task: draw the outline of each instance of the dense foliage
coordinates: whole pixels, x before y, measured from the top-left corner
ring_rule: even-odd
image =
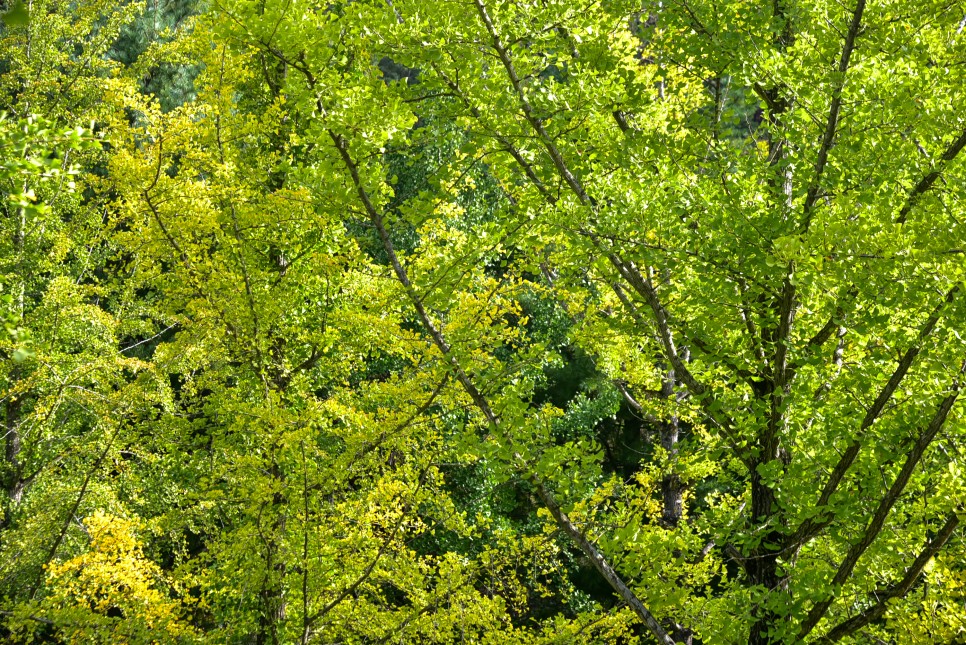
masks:
[[[0,531],[0,639],[14,643],[919,643],[959,642],[966,637],[966,548],[958,526],[966,501],[964,420],[959,396],[966,364],[964,280],[966,176],[960,154],[966,143],[966,7],[943,0],[628,1],[191,0],[5,2],[0,37],[0,308],[0,404],[4,423]]]

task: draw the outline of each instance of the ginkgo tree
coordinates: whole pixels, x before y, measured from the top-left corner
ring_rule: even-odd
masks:
[[[529,483],[561,528],[599,568],[657,638],[742,639],[776,642],[876,633],[890,605],[901,605],[936,552],[954,548],[958,506],[956,411],[963,347],[956,333],[961,249],[956,158],[965,141],[955,69],[962,56],[961,19],[941,4],[852,6],[776,3],[773,7],[610,3],[490,3],[353,4],[320,10],[282,2],[252,15],[243,4],[224,7],[225,22],[234,36],[284,69],[291,110],[310,116],[300,136],[320,146],[315,193],[331,192],[333,165],[375,235],[424,332],[482,419],[480,458],[500,461]],[[633,513],[653,492],[629,483],[612,493],[619,511],[601,516],[591,509],[593,474],[578,486],[557,480],[563,463],[588,459],[579,443],[562,446],[546,434],[548,409],[535,406],[528,360],[500,361],[508,340],[479,337],[495,323],[474,306],[481,289],[491,300],[520,288],[521,280],[545,291],[579,319],[569,333],[628,400],[664,427],[655,467],[664,471],[662,522]],[[466,138],[457,156],[438,171],[437,188],[397,204],[384,151],[408,146],[423,111],[459,123]],[[497,178],[505,197],[502,213],[473,227],[445,213],[476,164]],[[418,71],[418,83],[386,84],[372,63],[383,55]],[[922,637],[930,641],[960,626],[954,601],[946,606]],[[505,267],[493,288],[471,277],[497,258]],[[712,495],[684,503],[687,491],[710,479],[718,483]],[[392,236],[414,229],[420,243],[403,253]]]
[[[91,505],[107,505],[113,497],[108,474],[144,399],[131,379],[143,365],[118,350],[125,331],[121,304],[110,302],[102,281],[108,253],[102,201],[86,194],[98,180],[92,173],[103,158],[101,141],[91,127],[103,109],[96,99],[103,77],[116,69],[103,56],[132,8],[97,2],[68,8],[56,2],[9,3],[0,37],[3,96],[0,123],[2,203],[0,207],[0,279],[4,330],[0,337],[0,392],[4,448],[0,479],[3,491],[0,531],[2,616],[16,625],[23,607],[48,595],[46,566],[76,546],[72,527]],[[48,624],[28,618],[32,628]],[[5,625],[3,639],[12,634]]]
[[[98,385],[99,453],[54,540],[31,546],[18,519],[15,548],[32,553],[22,584],[6,587],[10,638],[38,637],[269,643],[310,642],[658,642],[662,643],[953,642],[963,637],[963,426],[959,394],[966,365],[963,290],[964,8],[953,2],[918,2],[592,2],[218,0],[193,25],[127,71],[90,76],[104,107],[97,112],[110,147],[85,199],[105,206],[113,258],[103,263],[105,302],[61,306],[74,325],[98,309],[125,348]],[[169,110],[139,90],[136,74],[154,59],[200,66],[193,101]],[[60,489],[55,468],[23,494],[30,513]],[[132,605],[164,588],[168,598],[151,612]],[[88,495],[90,474],[110,464],[110,477]],[[108,350],[85,346],[80,355],[93,366]]]

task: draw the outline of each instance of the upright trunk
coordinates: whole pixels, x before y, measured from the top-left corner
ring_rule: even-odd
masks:
[[[680,423],[675,413],[666,421],[661,424],[660,431],[661,446],[667,452],[668,468],[661,481],[662,505],[662,523],[669,528],[676,527],[683,515],[683,499],[684,485],[680,477],[673,469],[675,459],[678,451],[677,444],[679,439]],[[676,378],[673,368],[668,373],[662,384],[661,393],[662,398],[669,399],[675,395]]]
[[[777,546],[781,539],[781,534],[773,528],[763,536],[760,543],[746,561],[747,571],[751,584],[761,588],[763,596],[756,606],[753,615],[754,620],[749,637],[749,645],[769,645],[775,642],[769,634],[775,629],[781,616],[769,606],[768,596],[782,589],[783,585],[778,572],[778,560],[779,552]],[[775,498],[774,491],[756,471],[752,476],[751,488],[752,506],[752,517],[755,524],[760,525],[773,521],[775,510]]]
[[[5,445],[4,453],[6,474],[3,483],[12,508],[17,506],[21,502],[25,486],[21,456],[22,447],[20,431],[20,424],[21,402],[19,398],[9,397],[5,405],[5,421],[4,425]],[[9,513],[0,520],[0,528],[4,527],[10,522]],[[11,380],[18,381],[19,368],[14,368]]]
[[[678,474],[672,470],[668,472],[662,477],[661,488],[663,502],[662,515],[662,521],[665,526],[672,528],[677,526],[683,515],[683,499],[684,485]],[[679,420],[675,417],[663,425],[661,429],[661,445],[667,451],[670,464],[673,469],[673,462],[677,452],[677,445],[679,434]]]
[[[9,510],[0,520],[0,529],[8,526],[11,520],[10,516],[14,508],[20,504],[26,485],[23,475],[22,454],[22,439],[20,432],[22,405],[22,394],[8,396],[5,403],[4,436],[5,441],[4,458],[4,476],[2,482],[10,502]],[[20,277],[20,281],[16,288],[15,314],[17,322],[22,324],[25,315],[26,299],[26,278],[28,271],[25,265],[26,219],[26,210],[20,207],[17,211],[17,227],[13,239]],[[15,364],[10,373],[10,390],[14,390],[13,386],[21,377],[21,367]],[[24,184],[23,191],[27,190],[28,185]]]
[[[287,501],[282,492],[273,493],[271,505],[274,517],[271,524],[269,535],[264,537],[265,545],[265,574],[259,595],[260,619],[255,641],[256,645],[280,645],[280,627],[286,618],[285,583],[287,568],[281,549],[281,538],[286,528],[285,506]],[[277,463],[273,463],[269,471],[275,485],[282,485],[284,478]]]
[[[788,394],[791,376],[788,369],[788,351],[792,326],[797,306],[797,295],[793,277],[795,269],[794,262],[788,262],[779,295],[772,301],[775,318],[773,325],[762,325],[762,346],[773,350],[761,367],[765,380],[756,392],[768,414],[756,439],[758,453],[749,472],[751,483],[751,527],[761,535],[747,560],[746,569],[750,584],[758,589],[760,595],[752,610],[753,621],[749,635],[749,645],[770,645],[777,642],[776,633],[784,617],[776,609],[775,594],[787,593],[787,582],[779,573],[780,544],[783,538],[781,527],[784,523],[772,483],[762,476],[760,469],[779,461],[782,471],[790,458],[782,443],[787,423],[783,398]],[[773,171],[770,180],[773,207],[780,213],[779,224],[792,225],[793,189],[793,167],[789,160],[790,150],[784,135],[784,119],[792,105],[780,85],[761,92],[768,109],[767,121],[769,149],[769,163]],[[795,36],[785,0],[774,0],[773,15],[777,30],[774,45],[781,53],[794,44]]]

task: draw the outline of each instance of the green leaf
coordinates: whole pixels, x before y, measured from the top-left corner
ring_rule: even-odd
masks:
[[[30,21],[29,11],[23,0],[15,0],[12,6],[0,16],[8,28],[28,25]]]

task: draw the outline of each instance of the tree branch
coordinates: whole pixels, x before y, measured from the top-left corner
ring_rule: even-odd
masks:
[[[322,608],[303,620],[305,631],[309,631],[316,621],[332,610],[363,584],[373,573],[377,564],[385,553],[407,517],[408,504],[404,504],[398,520],[394,525],[390,533],[383,541],[375,555],[362,572],[353,582],[348,585],[333,599]],[[424,481],[426,469],[424,469],[419,478],[413,496],[417,493]]]
[[[808,232],[814,207],[818,199],[822,177],[828,160],[829,153],[834,144],[846,75],[857,36],[860,30],[862,16],[865,6],[865,0],[857,0],[856,6],[849,29],[846,35],[837,71],[839,76],[833,90],[829,113],[823,139],[816,160],[812,180],[808,188],[803,208],[804,218],[803,233]]]
[[[554,518],[556,522],[587,556],[593,565],[637,615],[643,620],[652,633],[662,645],[674,645],[675,641],[670,637],[656,618],[643,604],[634,593],[624,582],[599,551],[587,538],[585,534],[575,525],[549,494],[542,482],[534,475],[530,479],[536,486],[537,492],[546,507]]]
[[[941,303],[937,306],[921,328],[916,341],[903,355],[893,373],[868,410],[860,425],[857,436],[842,455],[833,470],[820,495],[816,508],[825,508],[858,455],[864,433],[879,417],[922,349],[925,340],[931,334],[938,322],[942,312],[955,298],[962,286],[957,283],[949,290]],[[799,528],[786,542],[786,549],[796,549],[813,537],[816,531],[827,525],[832,520],[819,514],[803,523]]]
[[[909,214],[924,194],[928,191],[942,174],[947,164],[955,159],[959,153],[966,145],[966,130],[964,130],[957,139],[953,141],[940,158],[940,163],[935,166],[933,170],[924,176],[916,185],[909,194],[905,203],[899,213],[896,223],[901,224],[907,220]]]
[[[926,565],[943,547],[948,541],[959,524],[959,518],[957,512],[952,512],[947,517],[945,524],[935,536],[929,540],[901,580],[882,593],[877,595],[877,600],[876,604],[857,615],[839,624],[817,641],[823,643],[833,643],[855,632],[869,624],[880,619],[888,609],[888,601],[895,598],[902,598],[907,594],[921,574]]]
[[[722,433],[737,457],[750,467],[750,461],[747,455],[742,451],[734,429],[734,422],[725,414],[721,413],[710,391],[695,378],[677,353],[665,311],[658,298],[656,292],[641,275],[633,263],[629,263],[605,246],[598,234],[587,229],[581,229],[580,233],[588,237],[618,271],[622,277],[649,305],[658,321],[661,341],[668,359],[689,391],[700,400],[706,414],[712,422]],[[492,46],[504,67],[525,118],[545,148],[558,174],[584,206],[596,211],[597,203],[586,191],[581,182],[569,168],[564,158],[530,104],[511,58],[482,0],[474,0],[479,14],[490,38]],[[501,140],[533,184],[551,205],[556,204],[557,200],[545,187],[529,163],[506,140]],[[469,105],[472,115],[480,114]],[[447,80],[451,88],[456,91],[451,82]]]
[[[495,430],[501,427],[500,418],[494,412],[484,396],[461,367],[445,338],[430,318],[397,255],[379,212],[372,203],[363,184],[356,164],[349,154],[347,141],[342,136],[328,131],[350,174],[357,193],[377,231],[397,278],[403,286],[424,327],[430,335],[437,348],[450,364],[459,382]],[[541,479],[531,473],[529,479],[537,489],[537,493],[559,525],[577,545],[609,583],[634,610],[663,645],[675,645],[673,641],[663,629],[660,624],[608,563],[603,555],[569,519],[562,511]]]
[[[839,567],[829,587],[831,589],[839,589],[849,578],[859,559],[880,533],[893,506],[906,487],[913,472],[920,462],[925,451],[942,428],[960,393],[960,379],[966,368],[966,361],[964,361],[959,372],[959,376],[953,386],[951,393],[944,398],[928,426],[924,429],[908,454],[904,464],[889,490],[880,502],[861,539],[851,547]],[[827,611],[835,597],[834,593],[814,605],[803,622],[798,638],[803,640],[818,623]]]

